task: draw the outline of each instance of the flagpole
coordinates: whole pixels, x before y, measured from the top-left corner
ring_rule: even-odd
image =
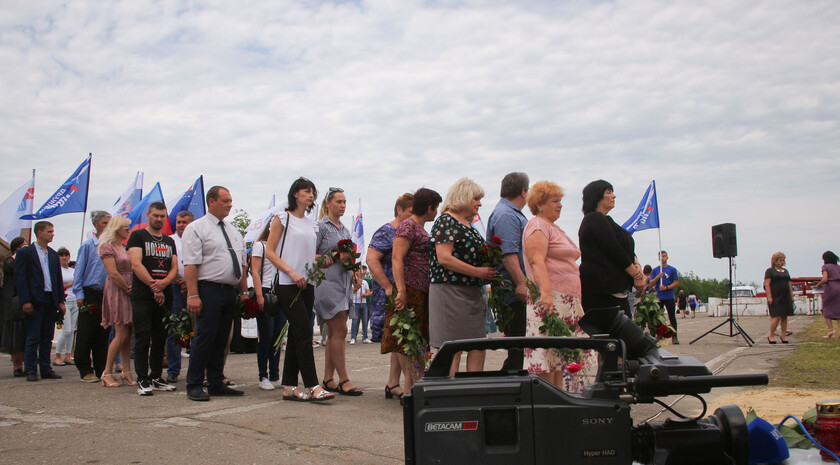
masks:
[[[85,209],[83,210],[80,243],[80,248],[84,241],[84,235],[86,212],[89,194],[89,188],[90,182],[88,182],[86,187],[85,200]],[[88,181],[90,179],[90,172],[92,169],[92,153],[89,154],[90,163],[88,167]]]
[[[34,187],[36,170],[34,169],[32,170],[33,186],[33,199],[32,197],[33,206],[33,208],[35,204],[34,193]],[[29,232],[29,236],[28,243],[30,244],[32,243],[31,238],[32,240],[32,226],[30,225],[29,229],[28,227]]]

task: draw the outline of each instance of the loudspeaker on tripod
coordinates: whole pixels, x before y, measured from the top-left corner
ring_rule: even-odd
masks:
[[[712,226],[711,230],[712,235],[713,258],[733,257],[737,256],[736,227],[735,223],[724,223]]]

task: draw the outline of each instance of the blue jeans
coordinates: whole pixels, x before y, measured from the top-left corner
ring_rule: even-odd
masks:
[[[368,339],[368,322],[369,318],[367,305],[360,303],[355,303],[356,317],[352,319],[351,330],[351,336],[352,340],[356,339],[358,332],[360,319],[362,324],[362,329],[363,339]]]
[[[25,344],[24,367],[26,373],[38,373],[39,366],[42,376],[53,371],[50,358],[55,327],[55,314],[58,310],[51,304],[41,304],[33,302],[33,313],[26,316],[26,335]],[[52,297],[48,293],[48,298]]]
[[[181,369],[181,346],[177,344],[173,335],[167,331],[166,342],[167,373],[170,375],[179,376]],[[172,314],[179,316],[185,305],[184,299],[179,285],[172,283],[172,294],[173,296],[171,310]]]
[[[267,378],[271,381],[276,381],[280,379],[279,372],[280,350],[275,350],[273,346],[275,342],[286,323],[286,316],[281,312],[277,317],[270,317],[261,311],[257,313],[258,336],[257,359],[259,375],[259,379]],[[263,288],[263,296],[271,291],[267,288]]]

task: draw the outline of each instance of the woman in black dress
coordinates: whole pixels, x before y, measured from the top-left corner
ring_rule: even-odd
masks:
[[[583,190],[583,209],[584,216],[579,229],[579,239],[581,254],[580,274],[582,297],[582,305],[585,313],[593,308],[620,307],[628,317],[632,318],[627,297],[633,287],[643,288],[645,283],[643,274],[634,250],[634,241],[632,236],[607,215],[615,206],[615,195],[611,184],[603,180],[590,182]]]
[[[794,309],[793,294],[789,272],[784,268],[786,255],[781,252],[775,252],[771,258],[771,267],[765,271],[764,288],[767,293],[767,299],[771,320],[769,336],[767,338],[768,343],[773,344],[777,343],[774,338],[777,326],[781,323],[780,332],[780,341],[786,345],[789,341],[785,339],[787,332],[787,317],[793,315]]]
[[[16,236],[10,243],[11,256],[6,258],[2,263],[3,271],[3,285],[0,296],[0,318],[0,350],[11,354],[14,376],[19,377],[24,375],[23,367],[25,342],[25,316],[18,301],[14,278],[14,257],[17,250],[24,246],[28,245],[25,239]]]

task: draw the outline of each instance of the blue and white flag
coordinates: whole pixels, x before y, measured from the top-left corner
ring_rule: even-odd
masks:
[[[143,175],[143,171],[138,171],[134,181],[130,184],[126,190],[119,198],[111,209],[110,213],[112,217],[116,217],[120,216],[124,217],[128,216],[129,212],[139,203],[142,198]]]
[[[359,199],[359,205],[357,215],[353,219],[353,225],[351,233],[351,239],[356,246],[356,251],[364,256],[365,248],[365,243],[363,221],[362,206],[361,199]],[[359,257],[362,259],[365,257]]]
[[[206,213],[203,179],[203,174],[194,182],[174,205],[169,212],[169,222],[171,226],[175,226],[177,219],[177,215],[182,211],[188,211],[192,213],[196,219],[203,217]]]
[[[19,219],[21,215],[27,215],[32,213],[34,204],[34,176],[11,194],[0,206],[0,236],[8,242],[21,235],[21,230],[31,228],[31,221]]]
[[[658,209],[655,185],[655,181],[651,181],[649,186],[636,210],[626,222],[621,226],[632,235],[634,232],[648,229],[655,229],[660,227]]]
[[[33,214],[21,216],[20,219],[31,220],[38,220],[48,218],[62,214],[86,211],[87,205],[90,172],[91,156],[89,156],[77,169],[64,184],[61,185],[58,189],[42,207]]]

